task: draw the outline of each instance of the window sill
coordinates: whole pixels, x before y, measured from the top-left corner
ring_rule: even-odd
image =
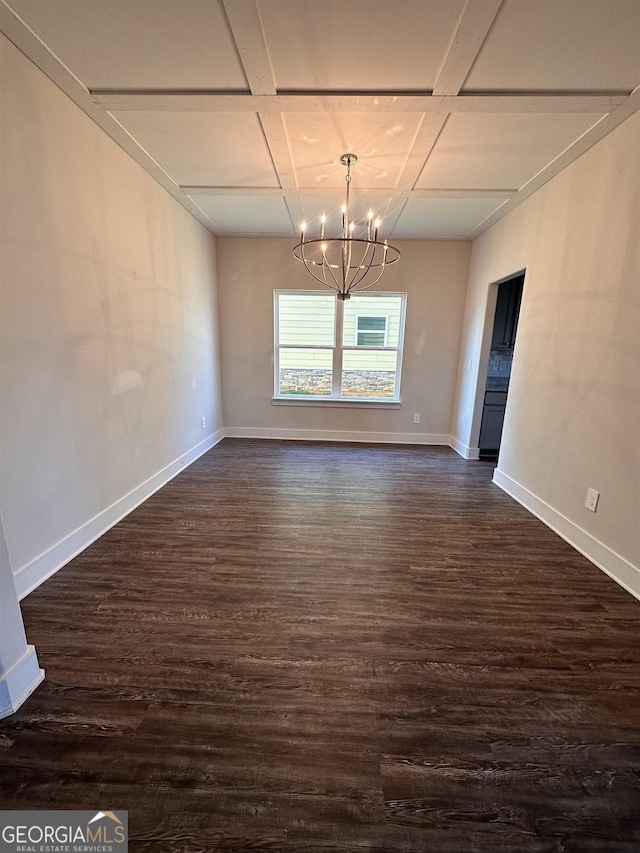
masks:
[[[400,409],[402,404],[397,400],[382,400],[375,398],[355,398],[351,399],[319,398],[287,396],[285,397],[276,397],[272,398],[272,405],[297,406],[349,408]]]

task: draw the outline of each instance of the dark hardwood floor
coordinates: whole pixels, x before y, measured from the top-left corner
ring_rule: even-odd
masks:
[[[490,482],[494,463],[464,461],[449,449],[225,440],[140,507],[23,602],[29,641],[34,643],[48,679],[13,717],[0,722],[0,807],[12,808],[128,809],[131,851],[276,851],[280,853],[353,853],[393,851],[412,853],[592,853],[640,853],[640,604]]]

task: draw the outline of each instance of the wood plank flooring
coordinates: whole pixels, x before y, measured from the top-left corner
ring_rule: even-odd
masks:
[[[34,643],[48,679],[13,717],[0,722],[0,808],[128,809],[131,851],[205,853],[218,851],[468,853],[640,853],[640,604],[491,483],[493,463],[464,461],[449,449],[237,440],[227,438],[22,602],[29,640]]]

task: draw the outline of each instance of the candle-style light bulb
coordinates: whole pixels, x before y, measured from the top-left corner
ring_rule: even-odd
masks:
[[[355,226],[353,221],[351,221],[349,225],[349,231],[352,236],[354,229]]]
[[[321,236],[320,234],[321,239],[324,239],[325,230],[326,216],[323,212],[320,219],[321,223]]]
[[[373,210],[370,209],[368,213],[367,239],[370,239],[371,237],[372,222],[374,215]]]
[[[301,231],[301,243],[304,243],[305,233],[307,225],[307,224],[305,220],[303,220],[300,227]]]
[[[378,216],[375,220],[374,225],[374,241],[377,240],[378,232],[379,227],[381,223],[381,221],[379,217]]]

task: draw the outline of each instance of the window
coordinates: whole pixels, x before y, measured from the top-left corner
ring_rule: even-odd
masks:
[[[350,300],[340,301],[335,295],[322,292],[276,291],[274,312],[275,340],[275,399],[353,400],[399,402],[399,394],[406,297],[405,293],[379,293],[352,295]]]
[[[387,330],[388,316],[374,316],[358,315],[356,318],[356,346],[385,346],[387,338]]]

